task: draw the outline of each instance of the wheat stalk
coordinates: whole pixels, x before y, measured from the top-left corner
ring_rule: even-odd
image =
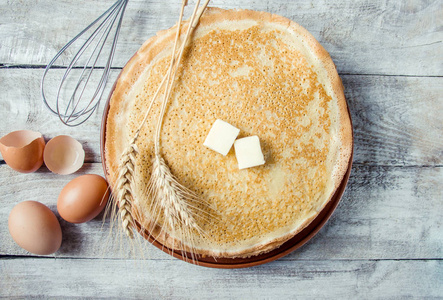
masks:
[[[116,182],[116,191],[118,191],[113,202],[118,206],[118,217],[126,234],[130,237],[133,238],[134,219],[132,213],[132,207],[134,198],[133,191],[134,178],[135,158],[138,153],[138,149],[136,143],[142,128],[147,120],[154,103],[165,83],[167,83],[160,114],[156,129],[155,150],[155,158],[153,164],[153,170],[149,185],[149,194],[154,203],[160,204],[155,210],[159,207],[163,208],[163,214],[169,221],[169,226],[172,230],[178,225],[182,225],[193,229],[200,233],[203,233],[195,221],[196,217],[194,211],[198,211],[198,209],[191,210],[192,205],[189,203],[197,199],[196,195],[179,183],[173,176],[160,154],[160,133],[166,106],[183,52],[191,33],[196,27],[201,16],[209,1],[207,0],[198,14],[198,9],[200,0],[196,3],[184,41],[180,48],[179,53],[176,58],[176,53],[184,9],[187,4],[187,0],[183,0],[182,4],[174,46],[170,66],[167,72],[152,99],[143,119],[129,144],[122,154],[122,159],[118,167],[118,176]],[[188,236],[185,232],[182,236]],[[193,240],[189,236],[187,240]]]
[[[192,232],[194,231],[202,235],[204,232],[198,224],[196,220],[199,216],[199,210],[196,210],[197,206],[190,204],[193,202],[200,204],[205,204],[197,196],[197,195],[178,182],[161,155],[160,148],[160,135],[167,104],[169,98],[180,61],[184,51],[185,46],[203,11],[209,2],[209,0],[202,6],[201,13],[197,15],[200,2],[199,0],[196,3],[185,38],[177,59],[175,58],[175,53],[180,33],[180,29],[181,19],[183,10],[180,16],[170,66],[168,72],[166,87],[159,117],[157,121],[154,144],[155,150],[155,156],[153,162],[151,176],[148,186],[148,195],[152,202],[154,216],[158,216],[157,210],[161,209],[163,213],[163,225],[161,229],[163,232],[167,226],[174,237],[177,227],[179,230],[179,234],[188,247],[194,260],[194,240]],[[186,253],[185,246],[181,248],[182,253]],[[174,70],[175,61],[177,60],[177,65]],[[152,224],[157,224],[157,220]]]

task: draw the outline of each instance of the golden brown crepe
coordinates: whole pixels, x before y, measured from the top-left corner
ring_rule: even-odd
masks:
[[[182,184],[194,191],[217,211],[218,217],[207,221],[199,220],[201,228],[207,233],[207,237],[195,236],[195,251],[200,254],[218,257],[247,257],[267,252],[276,248],[306,227],[328,202],[341,182],[349,163],[352,147],[352,129],[341,82],[330,56],[311,34],[299,25],[285,18],[267,13],[245,10],[227,10],[208,8],[204,13],[182,59],[167,108],[161,136],[161,152],[172,172]],[[106,127],[105,159],[110,184],[114,187],[121,154],[131,139],[143,116],[169,65],[176,26],[160,32],[145,43],[123,69],[111,98]],[[239,138],[254,135],[259,137],[266,164],[239,171],[233,148],[226,157],[202,145],[215,119],[221,119],[240,129]],[[153,135],[161,101],[157,101],[137,143],[141,152],[137,157],[134,211],[142,212],[138,220],[142,225],[151,222],[148,213],[142,214],[147,205],[146,186],[150,174],[154,148]],[[156,237],[162,243],[172,247],[172,240],[181,238],[166,235]]]

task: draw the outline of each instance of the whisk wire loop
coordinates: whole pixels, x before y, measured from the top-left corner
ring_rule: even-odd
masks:
[[[44,104],[52,113],[57,115],[64,125],[71,126],[77,126],[84,123],[94,112],[98,106],[105,89],[115,51],[124,13],[128,0],[117,0],[113,5],[66,44],[54,57],[46,67],[41,82],[41,92]],[[54,64],[67,49],[82,36],[95,26],[97,26],[71,59],[61,80],[55,98],[55,106],[50,104],[46,95],[44,86],[46,77],[50,69],[58,68]],[[96,88],[89,100],[85,99],[85,92],[94,72],[99,69],[103,69]],[[79,76],[73,81],[70,80],[74,75],[71,74],[72,69],[78,69],[76,66],[79,60],[90,47],[93,47],[89,56],[83,66]],[[107,44],[106,42],[114,29],[114,35],[109,50],[109,55],[104,67],[98,67],[97,64],[101,55]],[[62,92],[66,89],[66,85],[73,82],[76,82],[72,89],[72,93],[64,102]],[[62,108],[62,102],[66,103],[64,108]]]

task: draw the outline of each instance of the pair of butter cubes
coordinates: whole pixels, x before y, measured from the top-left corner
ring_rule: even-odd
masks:
[[[243,169],[261,165],[265,163],[258,136],[250,136],[236,140],[240,130],[230,124],[219,119],[217,119],[210,130],[208,135],[205,140],[203,145],[225,156],[226,156],[234,143],[235,153],[238,163],[239,169]]]

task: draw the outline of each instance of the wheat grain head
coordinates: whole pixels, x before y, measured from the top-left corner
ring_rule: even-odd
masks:
[[[132,214],[132,207],[134,198],[133,195],[133,190],[135,158],[138,152],[138,148],[135,142],[135,137],[122,154],[122,159],[118,168],[118,176],[116,181],[113,199],[113,204],[115,208],[113,211],[118,210],[116,218],[119,219],[123,229],[130,238],[133,238],[133,228],[134,220]]]
[[[150,202],[150,206],[149,210],[152,218],[151,222],[152,226],[160,225],[162,233],[167,232],[175,238],[179,238],[186,247],[193,256],[196,234],[205,236],[205,233],[199,224],[197,220],[209,221],[211,214],[208,210],[200,208],[203,206],[210,207],[206,202],[198,197],[195,193],[184,186],[175,178],[165,161],[160,155],[156,155],[153,159],[151,176],[147,188],[147,196]],[[182,253],[186,252],[184,246],[179,249]],[[148,231],[153,231],[153,228],[148,228]]]

